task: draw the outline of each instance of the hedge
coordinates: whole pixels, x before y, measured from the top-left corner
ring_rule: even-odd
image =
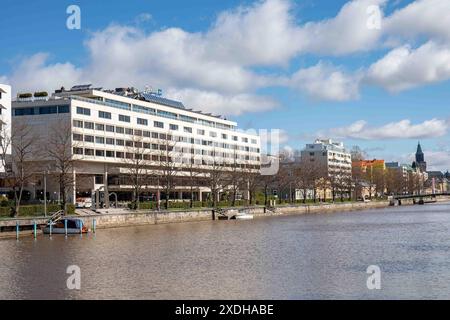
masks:
[[[44,205],[28,205],[20,206],[19,211],[18,217],[37,216],[44,216]],[[47,214],[53,213],[61,209],[60,205],[56,204],[47,204]],[[11,207],[0,207],[0,216],[6,217],[10,217]],[[67,214],[75,214],[75,208],[73,204],[67,204]]]

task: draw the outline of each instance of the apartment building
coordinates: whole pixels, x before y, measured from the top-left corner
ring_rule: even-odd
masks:
[[[351,175],[352,167],[351,155],[345,148],[343,142],[335,141],[331,139],[317,139],[313,144],[307,144],[301,153],[301,157],[304,161],[308,159],[315,162],[320,166],[325,168],[330,176],[337,175]]]
[[[67,90],[63,88],[56,90],[51,96],[22,94],[12,103],[13,131],[24,125],[32,129],[34,135],[41,141],[35,151],[37,153],[49,143],[56,132],[68,129],[71,141],[70,156],[74,161],[72,194],[70,201],[75,202],[77,197],[91,196],[97,191],[112,192],[120,199],[129,201],[132,187],[130,181],[132,172],[130,170],[136,159],[141,160],[142,168],[140,174],[152,177],[143,191],[146,196],[154,199],[162,190],[164,170],[164,163],[170,161],[176,180],[173,184],[175,192],[169,197],[179,199],[190,198],[190,186],[189,173],[193,166],[200,174],[196,175],[195,199],[202,201],[211,191],[206,180],[211,170],[249,170],[256,173],[260,170],[260,137],[254,134],[250,134],[238,129],[237,123],[222,117],[187,108],[180,102],[165,98],[159,93],[138,91],[134,88],[117,88],[113,90],[106,90],[88,85],[79,85]],[[37,177],[48,171],[50,177],[55,169],[47,159],[37,156],[30,160],[36,162]],[[59,195],[57,181],[48,182],[49,197],[54,199]],[[38,180],[35,184],[37,192],[42,192],[42,181]]]

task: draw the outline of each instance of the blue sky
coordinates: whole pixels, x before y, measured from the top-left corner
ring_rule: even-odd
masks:
[[[15,91],[52,90],[62,85],[69,86],[87,81],[105,87],[133,85],[142,89],[146,85],[162,88],[166,96],[182,100],[187,106],[227,115],[245,128],[282,129],[283,147],[299,149],[316,137],[337,137],[349,147],[357,145],[366,150],[370,157],[398,161],[409,161],[418,141],[421,141],[431,167],[443,170],[450,168],[450,117],[447,110],[450,99],[450,1],[444,0],[370,0],[336,1],[314,0],[295,1],[283,0],[237,1],[192,0],[188,2],[171,0],[159,1],[130,0],[124,1],[72,1],[48,0],[23,2],[3,0],[2,7],[5,17],[1,19],[0,81],[12,84]],[[81,8],[81,30],[68,30],[66,8],[73,3]],[[368,21],[379,22],[379,27],[368,28]]]

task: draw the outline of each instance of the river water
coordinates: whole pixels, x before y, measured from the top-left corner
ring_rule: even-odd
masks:
[[[29,236],[16,240],[0,240],[0,299],[411,299],[450,299],[450,204],[440,203],[422,206],[409,206],[334,214],[258,218],[251,221],[214,221],[98,230],[96,234],[68,236],[40,236],[36,241]],[[79,266],[81,273],[81,290],[69,290],[65,282],[69,276],[65,271],[69,265]],[[381,270],[381,290],[369,290],[366,283],[369,276],[366,272],[369,265],[377,265]]]

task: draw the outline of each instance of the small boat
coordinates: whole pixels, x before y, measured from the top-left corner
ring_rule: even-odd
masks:
[[[59,220],[56,222],[51,221],[46,225],[48,226],[43,227],[42,230],[44,234],[50,234],[50,228],[52,234],[66,234],[66,222],[64,221],[67,221],[67,234],[74,234],[87,233],[88,229],[85,225],[84,227],[82,220],[80,219],[66,218],[68,219],[63,219]]]
[[[251,220],[255,217],[253,215],[245,212],[238,212],[237,214],[232,217],[231,218],[231,219],[242,220]]]

